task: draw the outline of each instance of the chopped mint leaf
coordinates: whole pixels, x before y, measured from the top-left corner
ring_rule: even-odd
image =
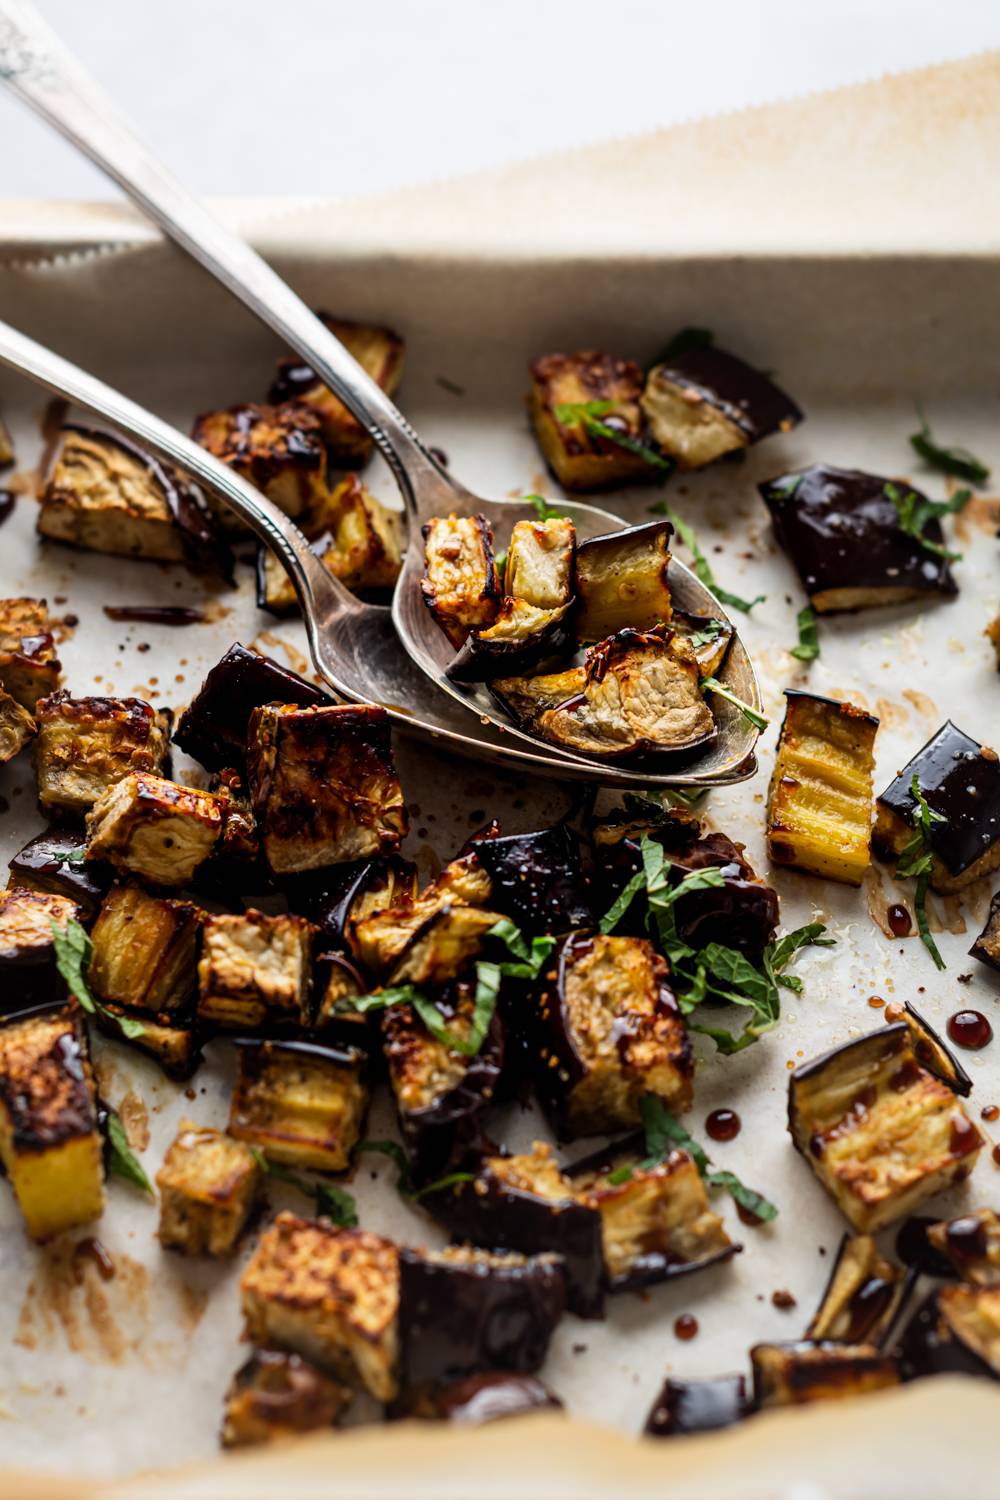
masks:
[[[817,658],[820,654],[816,611],[810,606],[806,606],[797,614],[798,645],[790,650],[790,654],[800,661],[808,662]]]
[[[933,437],[928,423],[922,412],[918,409],[921,425],[919,431],[908,438],[911,446],[929,467],[977,486],[981,486],[989,481],[991,470],[967,449],[956,446],[948,447],[938,444]]]

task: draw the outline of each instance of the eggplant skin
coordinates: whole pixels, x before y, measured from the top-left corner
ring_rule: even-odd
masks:
[[[690,348],[653,367],[648,373],[641,404],[654,439],[682,470],[698,469],[727,454],[741,450],[775,432],[789,433],[803,418],[802,412],[770,378],[734,355],[714,346]]]
[[[33,715],[39,698],[56,693],[62,674],[61,664],[56,655],[52,626],[45,600],[24,596],[0,599],[0,687]]]
[[[807,1330],[808,1339],[842,1342],[850,1344],[867,1343],[882,1347],[914,1285],[914,1277],[882,1255],[872,1236],[845,1234],[819,1306]]]
[[[533,1002],[531,1026],[536,1087],[561,1136],[571,1138],[635,1128],[641,1123],[640,1100],[647,1091],[659,1095],[673,1112],[688,1109],[692,1099],[693,1058],[689,1035],[669,983],[667,966],[646,939],[574,932],[564,939]]]
[[[579,1317],[591,1320],[603,1318],[605,1285],[601,1218],[598,1210],[581,1202],[568,1178],[559,1169],[549,1145],[536,1141],[530,1152],[508,1157],[486,1153],[479,1162],[474,1180],[424,1197],[423,1204],[456,1239],[499,1250],[510,1250],[533,1256],[547,1250],[560,1256],[565,1270],[567,1307]]]
[[[699,1380],[666,1380],[651,1408],[644,1429],[646,1436],[661,1438],[722,1429],[737,1424],[749,1413],[744,1375],[734,1374]]]
[[[592,538],[578,545],[573,584],[577,600],[575,627],[578,640],[584,643],[600,642],[625,629],[648,631],[672,619],[672,604],[668,573],[671,556],[669,545],[674,529],[670,521],[657,521]]]
[[[472,1058],[453,1051],[430,1034],[410,1005],[388,1007],[383,1016],[383,1049],[412,1173],[417,1183],[435,1180],[457,1165],[481,1139],[483,1116],[495,1100],[501,1084],[505,1058],[505,1029],[499,1013],[495,1013],[482,1046]],[[475,985],[461,980],[434,998],[449,1028],[462,1038],[469,1033],[474,1009]]]
[[[1000,760],[995,752],[947,721],[904,767],[877,800],[877,817],[873,838],[876,855],[894,862],[912,835],[917,805],[912,793],[912,778],[917,774],[920,790],[932,811],[938,813],[943,821],[932,823],[929,837],[933,858],[930,874],[931,889],[947,894],[959,890],[1000,868]]]
[[[296,1354],[272,1349],[261,1349],[254,1352],[235,1374],[225,1397],[221,1442],[224,1449],[257,1445],[334,1426],[354,1398],[351,1390]]]
[[[960,1373],[1000,1380],[1000,1288],[957,1284],[943,1287],[930,1294],[910,1321],[900,1341],[898,1357],[907,1378],[942,1373]]]
[[[770,513],[777,540],[794,565],[813,608],[819,613],[852,611],[933,596],[953,597],[959,592],[947,561],[931,553],[900,526],[900,516],[885,488],[894,481],[882,476],[825,465],[818,465],[764,482],[758,489]],[[931,519],[924,528],[926,538],[940,546],[944,540],[939,521]],[[909,483],[898,485],[903,494],[914,489]]]
[[[750,1350],[754,1387],[754,1403],[757,1410],[852,1397],[900,1384],[901,1374],[896,1361],[869,1344],[800,1341],[786,1343],[758,1344]]]
[[[968,1097],[972,1090],[972,1080],[953,1052],[910,1002],[906,1002],[902,1019],[908,1027],[915,1056],[920,1065],[949,1087],[954,1093],[962,1097]]]
[[[232,646],[209,672],[195,697],[179,718],[173,739],[182,749],[212,772],[232,767],[241,769],[245,766],[249,721],[253,710],[268,703],[294,704],[300,707],[320,706],[333,702],[325,692],[271,659],[236,643]]]
[[[358,922],[366,916],[385,909],[400,900],[416,895],[416,865],[395,855],[370,857],[286,878],[283,888],[291,910],[307,919],[318,928],[321,941],[332,949],[348,952],[355,956],[354,932]]]
[[[82,862],[76,857],[86,844],[85,836],[75,829],[50,827],[30,840],[10,859],[10,886],[69,898],[78,906],[81,921],[90,924],[111,884],[113,871],[97,862]]]
[[[928,1197],[968,1177],[985,1142],[953,1091],[918,1063],[907,1024],[898,1022],[849,1042],[794,1070],[789,1080],[789,1127],[794,1143],[856,1231],[870,1234],[909,1214]]]
[[[400,1384],[404,1390],[431,1388],[485,1371],[498,1370],[532,1373],[540,1367],[565,1306],[564,1272],[558,1255],[527,1257],[515,1252],[496,1252],[454,1246],[442,1251],[399,1250],[399,1321]]]
[[[489,1371],[462,1378],[429,1391],[419,1391],[395,1404],[390,1416],[443,1421],[455,1426],[473,1427],[540,1409],[562,1410],[563,1402],[535,1376],[507,1371]]]
[[[57,966],[52,930],[53,922],[64,929],[69,921],[79,919],[80,910],[76,903],[64,896],[14,886],[0,892],[0,1016],[17,1014],[47,1003],[56,1003],[66,996],[66,986]]]
[[[991,969],[1000,970],[1000,892],[995,892],[992,898],[986,923],[968,953]]]
[[[570,930],[594,925],[588,879],[583,872],[579,839],[563,824],[556,824],[552,828],[536,832],[483,839],[475,844],[475,856],[488,875],[491,883],[490,906],[526,931],[560,935]]]
[[[447,517],[435,517],[423,526],[425,566],[420,585],[423,599],[435,620],[456,650],[462,647],[472,629],[486,629],[495,622],[501,603],[501,591],[494,558],[492,527],[483,515],[460,517],[453,514]]]
[[[927,1230],[927,1240],[930,1246],[962,1280],[978,1286],[993,1287],[1000,1286],[1000,1215],[990,1209],[978,1209],[954,1219],[930,1224]]]
[[[773,864],[793,867],[823,878],[859,886],[870,863],[874,746],[879,720],[852,704],[786,689],[786,709],[768,794],[767,817],[768,855]]]

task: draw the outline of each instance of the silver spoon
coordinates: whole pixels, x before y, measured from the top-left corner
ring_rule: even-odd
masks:
[[[409,520],[410,546],[393,601],[393,620],[407,653],[438,689],[505,737],[532,745],[532,760],[554,775],[578,766],[607,782],[609,767],[548,745],[514,726],[482,686],[461,687],[445,677],[450,651],[419,594],[418,581],[421,568],[420,527],[430,516],[483,514],[493,523],[502,544],[517,520],[535,513],[516,501],[493,501],[476,496],[439,465],[393,403],[330,332],[255,251],[211,216],[156,160],[137,139],[106,96],[26,0],[0,2],[0,79],[109,175],[162,228],[300,354],[369,431],[395,476]],[[710,784],[747,775],[758,731],[740,712],[722,708],[718,739],[695,767],[678,774],[624,773],[628,784]],[[315,657],[314,641],[350,618],[376,634],[373,616],[358,613],[348,592],[334,581],[326,617],[306,612],[308,637]],[[671,585],[679,608],[726,619],[720,605],[689,570],[675,560],[671,567]],[[737,697],[759,711],[759,695],[752,665],[736,633],[723,670],[723,681]],[[621,528],[621,519],[592,506],[561,501],[558,508],[573,519],[582,538]],[[399,703],[399,684],[391,684],[386,706]],[[470,747],[482,741],[479,729],[463,735]],[[413,726],[407,705],[403,727]],[[366,656],[375,649],[374,641],[363,645]]]

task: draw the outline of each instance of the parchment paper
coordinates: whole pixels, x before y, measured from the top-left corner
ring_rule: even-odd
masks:
[[[906,440],[919,398],[942,436],[1000,465],[995,350],[1000,329],[995,226],[967,174],[987,162],[996,131],[997,61],[990,58],[674,132],[397,199],[272,221],[261,242],[313,302],[398,325],[411,345],[402,403],[429,440],[445,447],[454,470],[489,494],[553,487],[524,423],[525,361],[548,348],[600,344],[645,359],[681,324],[696,322],[777,375],[809,412],[806,425],[735,464],[671,482],[668,498],[696,526],[723,586],[768,600],[739,623],[756,661],[771,722],[758,779],[710,798],[709,820],[743,841],[763,873],[762,807],[785,686],[804,684],[879,712],[878,789],[947,717],[986,741],[1000,741],[996,665],[981,630],[997,609],[995,525],[1000,502],[977,500],[958,523],[960,600],[945,606],[880,611],[821,625],[823,657],[807,672],[788,655],[802,598],[790,566],[776,550],[754,485],[782,469],[816,459],[912,476],[938,497],[944,484],[915,470]],[[838,945],[802,956],[803,997],[787,996],[781,1028],[746,1054],[719,1061],[701,1038],[693,1133],[717,1104],[737,1107],[745,1128],[712,1155],[781,1205],[774,1227],[746,1231],[725,1198],[716,1203],[746,1250],[731,1264],[645,1296],[614,1299],[606,1325],[564,1321],[544,1373],[587,1432],[550,1418],[473,1435],[375,1430],[265,1458],[157,1482],[153,1494],[386,1494],[640,1494],[893,1496],[929,1492],[935,1463],[963,1448],[962,1493],[990,1495],[993,1475],[965,1433],[987,1430],[994,1392],[938,1385],[756,1426],[703,1443],[626,1449],[610,1430],[637,1431],[665,1373],[703,1375],[741,1367],[753,1341],[799,1336],[818,1298],[844,1225],[784,1135],[786,1072],[799,1061],[881,1022],[868,998],[914,999],[934,1025],[970,1004],[996,1018],[995,985],[965,954],[986,913],[988,888],[940,906],[947,971],[939,976],[917,939],[888,943],[868,914],[868,893],[775,872],[786,929],[820,916]],[[108,1283],[65,1242],[43,1252],[27,1244],[8,1193],[0,1194],[0,1458],[12,1468],[77,1476],[52,1493],[144,1494],[143,1485],[87,1490],[80,1479],[207,1459],[214,1453],[222,1390],[241,1357],[236,1282],[246,1254],[224,1269],[159,1253],[155,1209],[115,1182],[97,1234],[117,1263]],[[188,262],[145,236],[123,249],[94,250],[73,211],[53,242],[75,249],[39,261],[19,229],[0,274],[0,315],[79,360],[186,427],[198,409],[264,395],[274,343]],[[302,631],[257,614],[246,568],[237,594],[208,593],[212,623],[184,630],[111,624],[102,603],[197,602],[203,589],[186,572],[37,545],[32,502],[24,498],[0,535],[1,591],[41,594],[81,622],[61,649],[73,690],[138,694],[180,707],[232,639],[299,656]],[[400,744],[398,757],[414,821],[410,844],[426,876],[492,814],[511,832],[548,822],[568,805],[559,787],[510,780]],[[113,1104],[132,1094],[147,1110],[151,1140],[141,1159],[152,1177],[180,1117],[224,1123],[230,1082],[226,1045],[214,1046],[190,1098],[130,1052],[99,1042],[102,1077]],[[952,214],[921,220],[912,177],[890,172],[886,152],[913,163],[916,120],[947,136],[974,224],[966,241]],[[355,1179],[364,1225],[412,1243],[439,1243],[432,1224],[400,1203],[383,1163],[372,1157]],[[0,772],[4,858],[40,827],[26,766]],[[21,470],[37,461],[42,396],[4,379],[0,402],[14,424]],[[807,234],[820,162],[832,202],[882,208]],[[995,1048],[968,1060],[975,1109],[1000,1098]],[[934,1203],[942,1213],[995,1198],[989,1153],[969,1186]],[[642,520],[658,492],[635,489],[607,501],[629,521]],[[535,1115],[513,1115],[499,1130],[512,1146],[548,1133]],[[476,233],[477,209],[522,229],[494,246]],[[646,213],[684,187],[684,210],[652,227]],[[679,1312],[698,1316],[699,1337],[681,1345],[670,1331]],[[857,150],[867,125],[879,168],[860,180]],[[872,1471],[877,1433],[893,1434],[892,1465]],[[380,1099],[368,1134],[391,1132],[391,1109]],[[840,178],[833,122],[850,123]],[[728,190],[759,171],[767,196]],[[870,900],[881,911],[893,887],[885,875]],[[0,1493],[29,1495],[27,1480],[12,1475]],[[790,1289],[799,1305],[781,1312],[769,1298]],[[927,171],[947,176],[940,140]],[[372,469],[374,491],[391,499],[387,477]],[[703,214],[706,242],[684,233]],[[930,1412],[942,1425],[929,1460]],[[273,1202],[306,1207],[281,1189]],[[630,152],[644,170],[622,172]]]

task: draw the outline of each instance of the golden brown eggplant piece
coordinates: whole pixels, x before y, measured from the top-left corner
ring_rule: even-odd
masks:
[[[37,733],[37,727],[31,713],[20,704],[9,694],[0,687],[0,765],[7,764],[23,751],[30,743]]]
[[[193,440],[263,493],[287,515],[297,519],[326,488],[327,459],[319,416],[305,405],[244,403],[227,409],[204,413],[196,418],[192,431]],[[242,533],[247,529],[234,512],[220,502],[209,502],[223,530]]]
[[[913,1285],[913,1276],[881,1254],[875,1240],[869,1235],[845,1235],[819,1306],[807,1329],[808,1339],[851,1344],[867,1343],[881,1347],[889,1334]]]
[[[257,1445],[331,1427],[337,1422],[354,1397],[352,1391],[298,1355],[274,1349],[262,1349],[255,1352],[235,1374],[226,1394],[221,1439],[222,1447],[229,1448]]]
[[[324,1222],[313,1222],[282,1212],[262,1236],[241,1280],[242,1305],[248,1334],[255,1342],[290,1349],[354,1386],[362,1385],[379,1400],[390,1401],[397,1393],[399,1254],[393,1242],[364,1230],[338,1229]]]
[[[957,1218],[930,1224],[927,1228],[927,1239],[931,1246],[952,1265],[956,1274],[963,1280],[979,1286],[995,1288],[1000,1287],[1000,1216],[993,1209],[976,1209]]]
[[[62,674],[61,664],[56,655],[52,626],[45,600],[26,597],[0,599],[0,687],[31,713],[35,713],[39,699],[56,691]]]
[[[228,1132],[232,1136],[258,1148],[274,1161],[331,1172],[341,1172],[348,1168],[363,1125],[369,1099],[367,1059],[359,1049],[317,1042],[240,1039],[237,1044],[240,1075],[232,1096]]]
[[[104,1206],[103,1146],[98,1125],[95,1085],[82,1017],[76,1004],[61,1009],[50,1008],[0,1024],[0,1162],[18,1201],[28,1235],[42,1241],[100,1216]]]
[[[201,955],[198,965],[198,1018],[201,1023],[230,1030],[253,1031],[265,1025],[307,1026],[310,1019],[310,985],[313,926],[301,917],[289,915],[268,916],[252,908],[241,914],[225,914],[205,917]]]
[[[473,854],[453,861],[418,896],[407,882],[394,892],[391,901],[355,921],[351,938],[352,950],[367,970],[381,982],[387,981],[417,935],[444,912],[464,907],[485,907],[491,896],[492,880]]]
[[[643,373],[637,363],[591,349],[570,355],[554,353],[536,358],[531,365],[532,384],[528,406],[536,438],[548,465],[558,482],[569,491],[592,491],[661,478],[663,470],[608,434],[612,433],[637,445],[644,440],[644,421],[640,403]],[[591,416],[609,431],[603,434],[587,416],[586,408],[592,408]]]
[[[900,1383],[901,1375],[895,1360],[868,1343],[801,1342],[756,1345],[749,1351],[753,1371],[755,1406],[760,1410],[851,1397],[894,1386]]]
[[[870,863],[874,745],[879,719],[851,704],[794,690],[786,690],[786,709],[768,796],[768,853],[772,862],[852,885],[859,886]]]
[[[57,1002],[65,996],[65,985],[57,968],[53,926],[65,929],[69,921],[79,919],[81,913],[77,903],[63,895],[15,886],[0,891],[0,1015],[18,1013],[48,1002]]]
[[[180,785],[159,776],[132,773],[104,791],[87,814],[87,859],[105,860],[119,869],[162,887],[180,887],[188,884],[195,872],[213,852],[222,832],[222,806],[212,794]]]
[[[802,420],[802,412],[771,379],[736,356],[710,345],[699,345],[670,356],[649,371],[640,404],[654,438],[662,450],[671,456],[682,470],[698,469],[729,453],[738,452],[774,432],[788,432]]]
[[[279,876],[316,869],[398,849],[409,823],[393,756],[389,720],[383,709],[375,707],[335,706],[299,709],[292,705],[272,704],[255,710],[250,721],[248,749],[248,779],[263,852],[272,871]]]
[[[187,1017],[197,984],[197,950],[202,914],[192,903],[152,894],[133,881],[115,885],[105,897],[91,934],[93,950],[88,973],[89,984],[98,998],[105,1002],[155,1014],[173,1012]]]
[[[35,753],[39,803],[44,813],[83,816],[100,796],[131,773],[164,774],[168,765],[171,715],[135,698],[74,698],[62,690],[40,700],[36,709],[38,732]]]
[[[162,1246],[185,1254],[225,1257],[233,1254],[255,1204],[262,1176],[260,1167],[250,1148],[220,1131],[182,1119],[155,1180],[160,1193],[159,1239]]]
[[[543,739],[585,757],[616,760],[644,754],[689,752],[709,744],[716,732],[715,720],[701,693],[699,669],[691,648],[669,628],[643,633],[626,629],[587,651],[586,666],[550,676],[499,679],[491,685],[495,694],[516,720]]]
[[[435,620],[456,650],[462,647],[471,630],[490,627],[497,618],[501,602],[501,590],[494,557],[492,525],[482,516],[435,517],[423,526],[425,565],[421,585],[422,595]]]
[[[313,370],[297,356],[280,361],[269,399],[278,403],[289,401],[305,405],[320,416],[325,441],[332,457],[339,466],[359,467],[371,456],[374,444],[367,431],[332,392],[320,382]],[[317,312],[319,317],[381,388],[391,396],[397,389],[402,376],[405,348],[404,340],[390,328],[345,320],[326,312]]]
[[[913,1212],[925,1199],[969,1176],[985,1140],[952,1089],[918,1063],[909,1027],[902,1020],[849,1042],[794,1070],[789,1081],[789,1128],[795,1145],[856,1231],[870,1234]]]
[[[578,641],[587,644],[603,641],[625,629],[644,632],[671,621],[672,609],[668,573],[671,554],[668,546],[674,529],[669,521],[656,521],[602,536],[590,538],[577,548],[574,587],[578,601],[575,625]]]
[[[379,594],[393,588],[402,564],[402,539],[399,515],[374,498],[356,474],[348,474],[332,491],[326,490],[312,504],[299,523],[325,569],[354,592]],[[258,606],[281,616],[297,609],[297,599],[289,577],[273,553],[262,545],[258,554]]]

